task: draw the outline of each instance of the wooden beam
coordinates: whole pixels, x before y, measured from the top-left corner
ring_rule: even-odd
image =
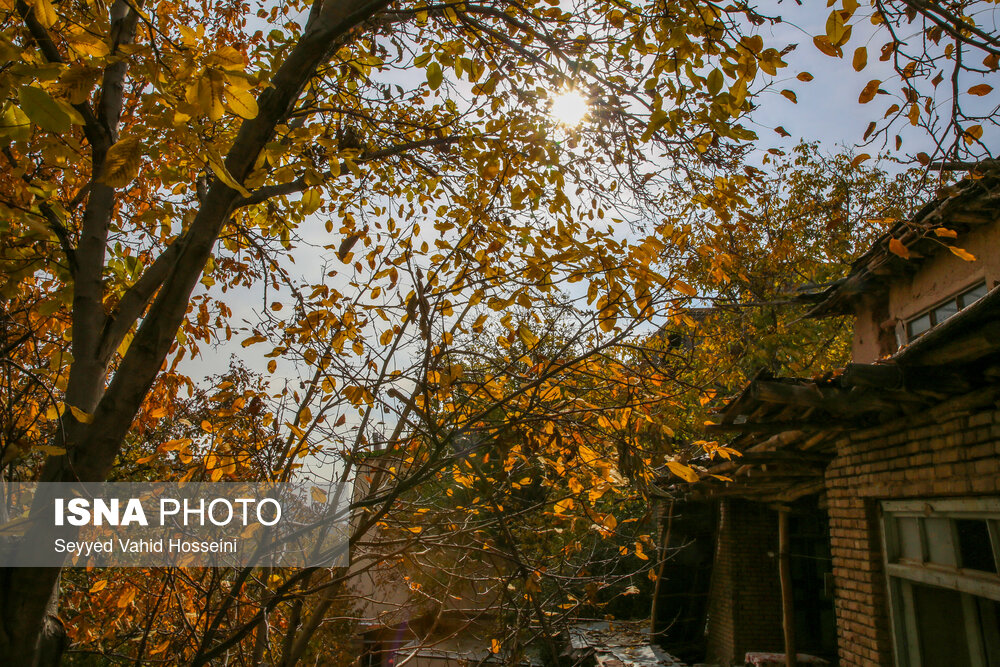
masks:
[[[808,452],[793,450],[748,452],[738,457],[734,457],[733,462],[739,462],[747,464],[789,463],[819,465],[824,466],[834,458],[834,453]]]
[[[984,326],[977,331],[963,335],[958,335],[947,341],[943,341],[939,347],[923,352],[917,351],[913,356],[917,357],[920,364],[932,366],[974,361],[1000,350],[1000,322],[993,322]]]
[[[793,502],[803,497],[820,494],[825,490],[825,479],[811,480],[804,483],[792,486],[785,489],[766,498],[767,502],[773,502],[782,503]]]
[[[843,430],[856,425],[856,422],[847,420],[841,421],[822,420],[813,422],[802,420],[782,421],[768,423],[748,422],[737,424],[733,423],[723,424],[711,424],[704,427],[707,433],[718,432],[768,433],[775,434],[787,431]]]
[[[898,407],[898,402],[886,400],[880,395],[865,394],[864,396],[834,388],[821,388],[814,383],[798,384],[769,381],[758,381],[753,384],[753,394],[759,400],[764,402],[816,408],[832,414],[847,416],[854,416]]]
[[[783,626],[785,645],[786,667],[797,667],[797,653],[795,635],[794,607],[790,565],[790,550],[789,519],[787,510],[782,510],[778,512],[779,528],[779,575],[781,590]]]
[[[893,389],[902,388],[904,381],[904,371],[896,364],[872,364],[848,363],[841,377],[845,383],[849,385],[873,387],[883,389]]]

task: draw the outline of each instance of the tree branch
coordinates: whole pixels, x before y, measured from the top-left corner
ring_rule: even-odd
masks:
[[[303,176],[287,183],[264,186],[253,191],[249,197],[243,197],[235,202],[234,208],[240,208],[261,203],[274,197],[291,194],[305,190],[308,186]],[[365,163],[399,155],[410,150],[449,145],[460,140],[459,136],[432,138],[401,144],[363,155],[355,161],[359,163]],[[332,173],[328,172],[324,176],[325,180],[334,178]]]

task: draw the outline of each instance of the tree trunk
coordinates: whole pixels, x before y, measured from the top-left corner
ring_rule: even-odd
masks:
[[[222,229],[237,204],[238,192],[216,179],[188,230],[168,248],[169,267],[154,279],[148,298],[156,294],[115,374],[105,390],[108,348],[113,351],[118,342],[108,339],[106,331],[128,332],[142,314],[142,306],[135,309],[134,316],[107,328],[102,286],[107,228],[116,193],[108,186],[97,183],[90,194],[78,255],[80,262],[73,308],[73,365],[65,402],[94,416],[89,424],[80,423],[67,413],[58,445],[68,453],[48,458],[39,477],[42,482],[105,481],[132,423],[163,364],[186,313],[189,300]],[[258,98],[258,117],[244,121],[224,162],[227,170],[238,182],[243,182],[263,148],[274,136],[275,127],[286,120],[302,91],[339,42],[388,5],[390,0],[342,0],[317,3],[301,38],[275,72],[270,85]],[[57,618],[59,568],[0,569],[0,654],[5,664],[40,667],[58,663],[66,637]],[[101,113],[113,130],[94,151],[94,167],[99,170],[106,148],[116,140],[121,98],[119,87],[126,71],[123,64],[107,68],[104,78]],[[123,0],[117,0],[111,19],[134,26],[137,16]],[[136,297],[131,291],[121,301]],[[57,51],[49,59],[59,61]],[[26,18],[30,8],[22,6]],[[149,299],[141,298],[143,308]]]

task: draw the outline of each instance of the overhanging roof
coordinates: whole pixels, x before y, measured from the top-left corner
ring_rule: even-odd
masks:
[[[975,303],[892,355],[873,364],[850,364],[839,371],[820,378],[779,378],[762,371],[717,413],[715,423],[706,427],[709,433],[732,436],[729,446],[743,453],[731,461],[716,460],[706,464],[706,476],[687,490],[696,495],[722,496],[732,495],[766,501],[785,502],[822,491],[824,469],[835,453],[834,444],[844,433],[905,421],[920,420],[965,395],[974,400],[990,398],[982,389],[997,386],[1000,375],[1000,286]],[[718,476],[729,477],[732,482],[719,481]]]
[[[924,206],[909,219],[900,221],[874,243],[871,249],[853,262],[847,276],[819,290],[797,295],[797,301],[815,304],[807,316],[819,317],[847,314],[853,312],[853,303],[862,294],[876,292],[887,288],[887,277],[912,272],[930,257],[945,251],[950,239],[938,236],[933,230],[943,227],[958,233],[959,237],[978,226],[1000,220],[1000,161],[988,161],[978,165],[976,177],[968,177],[954,185],[945,188],[939,196]],[[891,240],[898,240],[911,256],[906,260],[889,250]]]

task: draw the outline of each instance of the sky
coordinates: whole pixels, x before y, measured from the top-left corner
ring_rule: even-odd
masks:
[[[807,0],[801,5],[787,1],[760,8],[766,14],[782,14],[784,21],[759,29],[767,45],[780,49],[787,44],[799,45],[785,59],[789,66],[781,70],[757,99],[758,106],[746,124],[758,134],[757,150],[750,160],[760,163],[768,148],[789,149],[801,140],[817,141],[826,152],[834,152],[843,147],[854,148],[870,121],[879,118],[889,103],[882,95],[866,106],[858,103],[858,94],[870,79],[892,79],[892,73],[887,64],[878,62],[877,55],[884,40],[879,30],[870,25],[859,25],[841,60],[821,54],[812,42],[813,36],[823,34],[830,9],[822,2]],[[181,370],[196,379],[226,371],[232,354],[241,359],[252,369],[264,370],[267,360],[264,355],[271,350],[267,343],[245,348],[239,344],[248,334],[237,333],[232,342],[202,349],[200,356],[181,364]],[[256,323],[254,312],[263,310],[262,293],[256,288],[229,291],[225,300],[234,309],[233,328],[243,320]],[[296,251],[298,277],[314,282],[319,280],[320,249],[300,249]],[[928,151],[929,141],[920,131],[904,129],[903,152]],[[850,60],[855,47],[867,43],[870,64],[862,73],[854,72]],[[296,379],[292,368],[279,369],[275,390],[285,378]],[[886,149],[879,141],[876,145],[855,149],[874,156]],[[780,94],[786,88],[796,92],[797,104]],[[808,72],[815,78],[807,83],[795,78],[801,72]],[[781,137],[773,130],[780,125],[791,136]]]

